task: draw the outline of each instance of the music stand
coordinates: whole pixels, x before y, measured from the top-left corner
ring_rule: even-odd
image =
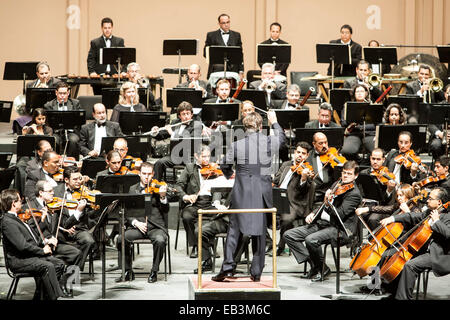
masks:
[[[87,158],[82,161],[81,174],[89,176],[91,179],[95,179],[98,172],[105,170],[106,166],[106,162],[104,158]]]
[[[380,104],[372,104],[364,102],[347,102],[344,109],[345,113],[345,117],[347,124],[353,123],[362,124],[363,126],[363,136],[365,139],[365,132],[366,124],[373,124],[375,125],[382,122],[383,112],[383,106]]]
[[[55,89],[53,88],[28,88],[26,91],[26,110],[31,110],[38,107],[43,108],[46,103],[54,99],[56,99]]]
[[[223,62],[224,68],[224,78],[226,78],[227,65],[240,65],[243,61],[243,57],[242,48],[238,46],[208,46],[209,58],[209,65],[216,64],[222,64]]]
[[[38,142],[42,140],[46,140],[49,142],[53,149],[55,149],[55,144],[56,144],[54,136],[40,135],[22,135],[17,137],[17,149],[16,153],[18,158],[23,156],[34,157],[36,156],[35,152]]]
[[[118,67],[117,69],[119,77],[118,78],[118,83],[121,84],[121,76],[120,78],[121,70],[121,64],[126,65],[132,62],[136,61],[136,48],[120,47],[112,47],[108,48],[100,48],[99,64],[110,64],[114,65],[116,62]]]
[[[438,54],[439,58],[439,61],[443,63],[450,63],[450,45],[437,45]]]
[[[382,75],[382,68],[383,64],[394,65],[392,64],[397,64],[397,54],[396,47],[363,47],[364,60],[365,60],[372,64],[379,64],[380,72],[381,77]]]
[[[266,92],[264,91],[257,90],[251,89],[242,89],[239,94],[238,97],[240,101],[243,101],[248,100],[252,101],[254,105],[263,110],[267,111],[268,108],[266,96]],[[230,96],[233,96],[237,89],[231,89]],[[257,110],[255,111],[259,112],[261,111]]]
[[[138,194],[108,193],[106,194],[100,194],[96,195],[96,205],[99,205],[102,210],[118,199],[120,207],[118,211],[112,209],[108,218],[118,218],[120,224],[121,240],[121,244],[122,276],[121,274],[122,281],[125,281],[125,236],[124,238],[125,230],[125,214],[134,217],[141,217],[145,216],[145,202],[151,202],[151,195],[147,194]],[[122,176],[114,176],[121,178],[127,178],[127,174]],[[114,216],[116,212],[118,212],[118,217]],[[134,288],[128,286],[125,288]],[[117,182],[112,180],[111,180],[111,182]]]
[[[342,111],[344,108],[346,102],[351,100],[351,89],[343,88],[338,88],[336,89],[331,89],[329,94],[330,96],[330,103],[335,111],[342,116]]]
[[[426,124],[434,124],[438,125],[443,124],[444,128],[448,128],[448,125],[450,121],[450,104],[431,104],[421,103],[420,108],[421,112],[419,116],[419,123]]]
[[[225,104],[223,103],[217,104],[211,103],[207,103],[203,104],[201,118],[203,122],[211,121],[232,121],[236,120],[239,116],[239,103],[229,103]]]
[[[280,126],[284,129],[289,129],[291,133],[293,128],[304,128],[305,123],[309,121],[309,110],[283,110],[275,109],[277,120]],[[292,148],[292,136],[290,133],[289,138],[289,155]]]
[[[335,63],[342,64],[351,64],[352,62],[351,55],[350,46],[342,44],[316,44],[316,49],[317,63],[331,63],[331,68],[332,84],[331,89],[334,89],[334,69]]]
[[[273,192],[273,204],[277,209],[277,214],[285,214],[290,213],[289,199],[288,198],[286,189],[278,188],[279,187],[274,187],[272,188]]]
[[[209,139],[201,137],[190,137],[186,138],[179,138],[170,140],[170,155],[172,162],[176,165],[192,163],[194,158],[194,153],[198,151],[201,145],[204,144],[208,145],[211,141]]]
[[[100,154],[107,153],[113,149],[114,141],[119,138],[123,138],[127,141],[128,153],[133,156],[138,156],[143,159],[146,159],[151,152],[151,143],[150,145],[151,137],[149,136],[139,136],[118,136],[102,137],[102,141],[101,145]]]
[[[179,84],[182,83],[181,64],[181,55],[197,55],[198,51],[198,39],[167,39],[163,41],[163,55],[178,55],[178,68]]]
[[[374,177],[367,173],[359,173],[359,174],[356,180],[356,184],[360,187],[364,196],[363,198],[366,199],[371,199],[380,202],[383,200],[383,191],[380,187],[380,186],[374,179]]]
[[[12,152],[0,152],[0,169],[5,169],[9,167],[13,154]]]
[[[313,136],[316,132],[320,132],[324,133],[327,137],[329,147],[330,145],[338,149],[342,148],[343,143],[344,139],[344,128],[340,127],[336,127],[332,128],[328,127],[326,128],[322,128],[318,129],[312,128],[298,128],[294,129],[295,137],[295,143],[302,141],[305,141],[311,144]]]
[[[166,92],[167,106],[173,109],[178,107],[180,103],[184,101],[188,102],[195,108],[202,108],[203,101],[202,96],[202,91],[185,88],[178,88],[176,89],[167,89]]]
[[[70,110],[64,111],[46,110],[47,122],[50,127],[54,129],[59,129],[63,130],[79,128],[86,123],[86,114],[85,116],[86,111],[82,109],[77,110]]]
[[[26,80],[33,80],[37,79],[36,67],[39,62],[5,62],[5,67],[4,71],[3,80],[23,80],[23,95],[26,91]]]
[[[119,124],[122,131],[125,135],[132,134],[130,135],[139,134],[150,131],[153,126],[164,127],[166,123],[167,116],[166,112],[160,112],[156,111],[152,112],[141,112],[121,111],[119,115]]]
[[[0,191],[4,190],[5,189],[9,189],[13,180],[14,180],[17,167],[15,166],[13,166],[0,171]]]
[[[11,119],[12,105],[13,103],[10,101],[0,101],[0,122],[4,122],[9,123]]]
[[[271,63],[275,66],[278,63],[288,64],[291,63],[291,44],[280,44],[276,45],[272,44],[257,44],[257,60],[258,64]]]
[[[375,148],[381,148],[387,152],[393,149],[398,149],[398,136],[400,132],[405,131],[409,131],[414,138],[412,146],[416,153],[419,153],[427,148],[426,142],[427,126],[426,124],[415,124],[393,125],[386,125],[383,124],[376,126],[376,133]]]

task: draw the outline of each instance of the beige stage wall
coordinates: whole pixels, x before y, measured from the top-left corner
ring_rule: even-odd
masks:
[[[428,45],[450,44],[450,22],[444,18],[450,15],[450,0],[323,0],[319,1],[293,0],[230,0],[221,2],[204,0],[189,1],[173,0],[160,1],[150,0],[38,0],[1,0],[0,19],[0,38],[3,46],[0,52],[0,72],[2,76],[5,61],[34,61],[45,60],[50,63],[53,75],[68,74],[87,75],[86,61],[90,40],[101,35],[100,22],[103,17],[111,17],[114,22],[114,35],[125,38],[125,46],[137,48],[137,59],[146,75],[162,75],[162,68],[177,66],[177,56],[162,56],[162,44],[164,39],[190,38],[199,40],[199,50],[197,56],[182,56],[182,66],[185,67],[192,63],[198,63],[206,75],[207,64],[202,55],[206,32],[218,29],[217,18],[220,13],[228,13],[231,17],[231,29],[241,32],[246,70],[257,69],[256,56],[256,44],[268,38],[270,22],[277,21],[283,25],[281,38],[292,44],[292,62],[288,71],[318,71],[325,75],[327,65],[316,63],[315,44],[339,38],[340,25],[349,24],[353,27],[353,40],[365,46],[370,39],[377,39],[381,44]],[[0,81],[0,100],[11,100],[21,92],[22,85],[20,81]],[[398,59],[412,52],[430,53],[437,56],[437,49],[414,49],[398,48]],[[172,87],[177,83],[177,75],[165,75],[165,88]],[[79,95],[92,94],[90,86],[82,86]]]

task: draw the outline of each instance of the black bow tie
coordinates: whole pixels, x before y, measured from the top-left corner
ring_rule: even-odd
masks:
[[[98,128],[99,127],[106,126],[106,122],[100,123],[97,122],[96,124]]]
[[[279,39],[275,40],[271,40],[273,44],[275,41],[277,44],[278,40]]]
[[[147,188],[145,187],[140,186],[139,188],[139,192],[142,193],[142,191],[143,191]]]
[[[288,107],[289,106],[296,108],[297,105],[295,104],[288,103]]]
[[[227,99],[221,99],[220,98],[219,103],[227,103]]]
[[[222,32],[222,35],[228,35],[230,33],[228,32]]]
[[[105,38],[105,42],[112,39],[113,38],[106,38],[105,36],[104,40]]]

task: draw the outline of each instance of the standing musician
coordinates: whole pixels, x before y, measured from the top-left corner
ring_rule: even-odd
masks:
[[[93,214],[93,211],[88,211],[87,202],[85,199],[80,199],[78,203],[77,207],[73,209],[63,208],[61,222],[61,227],[66,230],[58,233],[61,235],[61,241],[68,243],[73,243],[77,245],[82,253],[82,257],[79,261],[78,265],[83,272],[86,258],[95,244],[95,241],[91,233],[88,231],[93,225],[90,218]],[[68,200],[73,200],[73,192],[80,192],[80,188],[82,184],[83,178],[81,174],[76,167],[72,166],[65,169],[63,174],[65,183],[54,188],[54,196],[63,199],[64,197]]]
[[[293,227],[294,220],[299,219],[303,220],[306,215],[311,212],[314,199],[315,185],[312,179],[314,173],[310,164],[306,161],[312,148],[307,142],[302,141],[297,143],[294,153],[293,160],[284,161],[274,177],[273,184],[277,187],[287,190],[287,195],[290,209],[289,213],[282,213],[280,216],[280,239],[277,250],[277,256],[280,256],[284,252],[285,244],[283,237],[285,232]]]
[[[216,209],[220,208],[224,198],[221,192],[211,193],[211,188],[218,176],[213,172],[207,172],[202,176],[202,168],[205,172],[211,165],[210,159],[211,153],[209,146],[202,144],[198,151],[194,153],[195,163],[187,163],[176,182],[175,188],[177,189],[181,201],[181,205],[183,224],[187,234],[188,245],[193,247],[190,256],[192,258],[197,258],[197,242],[195,236],[195,227],[198,217],[197,213],[198,209]],[[205,222],[211,216],[204,215]]]
[[[66,284],[59,280],[63,278],[64,262],[52,256],[51,244],[56,245],[56,241],[52,240],[48,243],[44,244],[40,236],[34,233],[28,224],[19,219],[19,214],[22,209],[22,203],[20,195],[17,190],[11,189],[6,189],[1,192],[1,206],[4,213],[2,219],[1,228],[3,240],[3,244],[6,255],[4,258],[7,260],[9,269],[15,274],[22,273],[30,273],[36,278],[36,288],[35,297],[39,297],[38,284],[42,284],[45,299],[51,300],[55,300],[65,295],[62,289]]]
[[[111,116],[110,121],[119,122],[119,115],[121,111],[142,112],[147,111],[146,107],[141,103],[139,101],[139,96],[137,88],[137,85],[129,81],[127,81],[121,86],[120,90],[120,94],[118,103],[113,109]]]
[[[240,33],[232,30],[230,30],[230,16],[227,14],[221,14],[218,18],[219,29],[215,31],[207,32],[203,53],[203,55],[206,59],[206,48],[212,46],[237,46],[242,48],[242,44],[241,37]],[[244,68],[244,64],[243,60],[241,64],[235,65],[228,64],[226,71],[239,72],[241,79],[243,78]],[[224,64],[209,64],[207,78],[214,72],[224,71]]]
[[[325,194],[322,206],[309,214],[304,221],[308,224],[286,231],[283,237],[290,249],[299,264],[307,261],[311,266],[309,273],[300,277],[310,279],[314,282],[323,280],[331,271],[329,267],[322,268],[324,256],[321,247],[322,244],[337,241],[338,229],[345,242],[350,240],[347,233],[342,230],[341,221],[351,233],[355,234],[357,229],[356,216],[353,214],[362,199],[360,192],[357,186],[354,182],[358,176],[359,170],[358,164],[354,161],[348,161],[344,164],[341,176],[341,181],[336,182]]]
[[[62,181],[62,177],[58,175],[60,168],[60,163],[61,157],[56,152],[52,151],[45,151],[42,157],[42,167],[31,171],[27,174],[24,193],[25,197],[31,199],[35,197],[35,188],[37,181],[41,180],[45,180],[50,182],[53,188],[57,186]]]
[[[254,209],[269,208],[273,206],[270,165],[272,157],[278,153],[281,146],[287,141],[282,129],[278,123],[275,111],[268,111],[267,116],[270,125],[274,131],[274,136],[267,136],[261,132],[262,128],[262,116],[255,112],[248,114],[243,121],[247,133],[245,137],[233,143],[226,155],[225,160],[221,165],[221,169],[228,180],[234,175],[233,166],[235,164],[235,182],[231,194],[231,209]],[[260,281],[265,259],[265,235],[267,231],[266,215],[259,213],[230,214],[230,223],[227,235],[223,264],[219,273],[210,279],[220,282],[228,277],[232,277],[235,272],[236,263],[234,257],[238,244],[240,236],[252,237],[252,245],[253,257],[250,271],[251,275],[251,280],[256,282]]]
[[[411,149],[413,141],[411,133],[407,131],[403,131],[399,133],[398,140],[398,150],[394,149],[387,154],[386,159],[384,165],[388,168],[389,172],[394,173],[395,177],[395,181],[398,183],[406,183],[410,184],[423,178],[424,178],[424,174],[418,172],[421,166],[417,163],[421,159],[417,156],[411,157],[409,156],[408,158],[413,160],[409,168],[405,167],[401,162],[402,157],[415,152]]]
[[[208,134],[201,121],[194,120],[193,108],[190,102],[182,101],[177,108],[177,114],[178,118],[173,123],[162,128],[158,128],[157,126],[153,127],[151,135],[157,140],[189,138],[190,137],[197,138]],[[171,168],[176,164],[171,154],[158,160],[154,165],[155,179],[161,181],[165,172],[166,168]]]
[[[283,44],[287,44],[289,43],[285,41],[281,39],[280,40],[281,29],[282,29],[281,25],[277,22],[273,22],[270,26],[270,38],[260,43],[263,44],[270,44],[274,45]],[[287,72],[286,72],[289,66],[289,63],[276,63],[275,68],[275,74],[278,75],[282,75],[286,77],[287,76]],[[259,64],[260,67],[262,67],[262,64]]]
[[[379,88],[372,86],[368,85],[368,77],[371,72],[371,68],[369,62],[365,60],[360,60],[356,67],[356,77],[354,78],[345,80],[343,87],[346,88],[352,88],[359,84],[363,84],[367,86],[370,92],[369,96],[371,101],[375,102],[382,93]]]
[[[274,64],[270,63],[264,63],[261,70],[261,80],[257,80],[250,83],[249,86],[250,89],[253,89],[266,92],[266,100],[268,107],[272,102],[275,99],[281,100],[285,98],[286,94],[286,85],[281,82],[275,81],[275,68]]]
[[[446,202],[448,197],[446,190],[439,187],[432,190],[427,201],[427,210],[421,212],[407,213],[390,217],[381,221],[381,225],[385,226],[391,223],[397,222],[413,224],[417,224],[429,215],[430,217],[429,224],[432,230],[431,237],[428,245],[424,245],[417,256],[406,262],[400,274],[395,299],[404,300],[404,299],[413,300],[413,292],[416,280],[419,273],[427,269],[431,269],[436,277],[440,277],[450,273],[450,256],[449,243],[448,239],[450,235],[450,216],[445,209],[441,214],[437,209]]]
[[[33,81],[26,84],[26,88],[54,88],[55,86],[60,80],[51,76],[50,65],[46,62],[39,62],[36,66],[36,71],[37,79]]]
[[[331,105],[331,104],[325,102],[321,104],[320,104],[318,112],[318,119],[316,120],[312,120],[308,122],[305,124],[305,128],[309,128],[316,129],[330,127],[339,127],[341,126],[332,121],[333,109]]]
[[[149,186],[152,182],[153,178],[153,165],[145,161],[140,168],[140,182],[130,187],[129,194],[146,194],[151,193],[151,204],[146,203],[145,212],[145,218],[139,218],[127,217],[126,224],[127,228],[124,235],[125,241],[125,279],[119,278],[115,282],[134,280],[135,276],[132,270],[132,241],[146,238],[152,240],[153,250],[153,262],[148,280],[149,284],[157,281],[157,275],[160,263],[163,258],[168,238],[167,223],[169,207],[168,200],[166,196],[167,187],[164,184],[159,187],[158,193],[151,190]],[[117,243],[119,266],[121,265],[121,238],[119,237]]]
[[[206,99],[212,97],[212,94],[210,93],[211,89],[206,81],[202,80],[200,80],[201,75],[200,66],[197,64],[193,64],[188,67],[187,73],[188,81],[185,82],[177,85],[176,87],[179,88],[193,88],[196,90],[201,90],[202,92],[202,98]]]
[[[362,57],[362,49],[361,45],[357,43],[352,40],[352,35],[353,31],[351,26],[345,23],[340,29],[340,39],[335,40],[331,40],[330,43],[334,43],[343,44],[350,46],[351,56],[351,60],[352,64],[342,64],[336,63],[334,66],[335,70],[334,71],[334,77],[345,76],[355,76],[355,72],[357,64]],[[331,66],[331,62],[328,68],[327,75],[332,75],[331,69],[332,65]]]
[[[45,239],[50,239],[55,237],[58,226],[59,218],[59,211],[57,210],[53,211],[46,206],[53,201],[54,191],[50,183],[44,180],[39,180],[36,185],[36,197],[28,202],[32,208],[40,210],[42,214],[38,221],[39,227],[44,235]],[[66,265],[79,265],[83,253],[74,245],[64,242],[64,238],[58,236],[58,243],[53,251],[53,256],[64,261]],[[28,222],[32,229],[38,234],[38,230],[32,218]],[[63,231],[59,230],[58,235]]]
[[[123,136],[123,134],[118,123],[110,121],[106,119],[107,115],[105,106],[101,103],[96,103],[93,107],[93,117],[95,121],[86,124],[81,127],[80,134],[80,139],[79,146],[82,156],[86,156],[97,157],[100,155],[101,149],[102,138],[112,136]]]

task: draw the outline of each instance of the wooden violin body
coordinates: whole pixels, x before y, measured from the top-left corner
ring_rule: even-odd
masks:
[[[211,163],[206,166],[204,166],[200,169],[200,173],[204,179],[212,179],[223,175],[223,174],[222,170],[219,169],[219,165],[215,163]]]
[[[295,164],[290,167],[291,171],[292,171],[300,175],[302,174],[303,170],[308,169],[310,172],[309,176],[313,177],[315,175],[313,167],[307,162],[306,162],[303,161],[298,164]]]
[[[395,181],[395,174],[394,174],[391,172],[389,172],[388,168],[384,166],[383,166],[379,168],[381,169],[371,172],[370,174],[376,177],[379,182],[384,185],[385,185],[390,181],[392,180]]]
[[[415,154],[414,150],[411,149],[403,154],[401,154],[397,155],[394,159],[395,162],[402,165],[407,169],[410,170],[413,163],[417,163],[419,170],[423,172],[428,172],[422,164],[421,158]]]
[[[23,210],[23,211],[18,213],[17,215],[21,221],[26,222],[33,217],[33,215],[40,218],[42,215],[42,211],[32,208],[30,209]]]
[[[346,158],[339,154],[337,149],[333,147],[330,147],[327,151],[327,153],[323,155],[320,155],[320,159],[324,166],[328,164],[330,164],[333,168],[337,166],[341,166],[342,165],[347,161]]]

